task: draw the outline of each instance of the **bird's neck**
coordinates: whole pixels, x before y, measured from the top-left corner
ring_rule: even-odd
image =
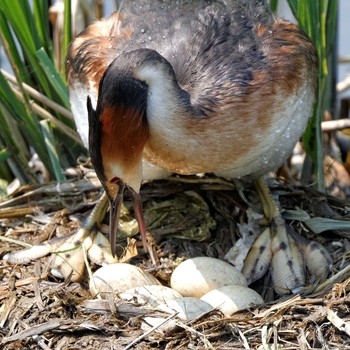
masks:
[[[148,126],[146,118],[147,90],[145,84],[122,75],[116,75],[109,69],[101,81],[96,111],[94,111],[90,103],[88,103],[89,117],[89,145],[91,158],[97,174],[109,194],[115,191],[113,183],[114,177],[120,177],[127,185],[132,187],[136,192],[139,190],[142,178],[142,171],[141,166],[143,149],[148,137]]]
[[[181,118],[185,118],[189,115],[194,114],[194,110],[191,104],[190,95],[185,91],[181,89],[176,79],[175,74],[168,62],[164,60],[162,65],[149,65],[138,68],[135,72],[135,77],[146,83],[148,87],[147,108],[147,120],[150,128],[153,132],[158,128],[166,127],[168,129],[178,128],[181,123]]]
[[[183,131],[186,126],[186,121],[195,112],[191,104],[189,94],[181,88],[177,82],[174,70],[168,61],[154,50],[140,49],[122,54],[110,65],[100,83],[96,113],[100,130],[97,137],[98,141],[92,140],[92,142],[99,142],[103,163],[100,167],[108,179],[114,173],[123,173],[124,180],[128,185],[128,178],[133,174],[139,174],[142,154],[153,155],[147,158],[156,158],[156,164],[162,165],[166,162],[171,161],[170,151],[174,149],[173,145],[183,137]],[[166,151],[159,153],[159,157],[155,157],[161,147]],[[93,129],[90,122],[90,132],[94,133]],[[98,157],[95,157],[94,161],[98,163]],[[136,183],[137,178],[131,180]],[[99,148],[93,146],[92,149]]]
[[[141,182],[141,166],[143,149],[148,137],[148,127],[144,115],[140,111],[129,106],[121,105],[105,108],[103,113],[100,117],[101,129],[103,137],[101,143],[101,152],[103,156],[104,167],[104,171],[108,178],[113,178],[114,174],[119,174],[124,181],[136,191],[139,190]]]

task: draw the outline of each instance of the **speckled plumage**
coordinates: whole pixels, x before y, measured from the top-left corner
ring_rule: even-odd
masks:
[[[150,136],[145,146],[144,157],[152,163],[171,172],[184,173],[213,172],[230,177],[262,174],[278,166],[287,157],[302,132],[311,113],[316,83],[316,54],[312,44],[296,26],[290,23],[274,19],[264,1],[251,1],[237,0],[232,2],[218,1],[125,1],[120,12],[87,28],[71,45],[67,60],[67,71],[73,103],[78,90],[79,97],[89,94],[95,103],[99,81],[108,65],[115,59],[120,63],[113,64],[117,68],[129,64],[128,60],[137,61],[136,53],[129,59],[124,53],[141,48],[148,48],[156,51],[169,62],[174,71],[175,77],[168,76],[168,80],[175,79],[174,91],[178,88],[184,92],[172,105],[162,90],[164,106],[158,103],[157,109],[162,111],[154,116],[148,109]],[[87,132],[86,122],[87,116],[82,116],[83,123],[78,122],[85,125],[79,130],[85,140]],[[121,125],[116,116],[115,123]]]

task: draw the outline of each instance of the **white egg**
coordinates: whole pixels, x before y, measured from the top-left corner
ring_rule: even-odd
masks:
[[[171,277],[171,288],[177,291],[184,296],[190,296],[199,298],[211,290],[227,285],[233,285],[231,284],[247,286],[247,282],[245,277],[235,267],[228,263],[218,259],[207,257],[197,257],[195,258],[189,259],[180,264],[174,271]]]

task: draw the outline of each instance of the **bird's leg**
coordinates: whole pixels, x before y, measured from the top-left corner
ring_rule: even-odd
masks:
[[[270,227],[264,230],[258,237],[254,243],[244,262],[244,266],[242,271],[250,283],[262,277],[267,271],[270,266],[274,290],[279,294],[286,294],[297,291],[306,285],[306,267],[311,274],[311,264],[308,262],[311,249],[315,258],[322,262],[326,269],[322,274],[318,274],[319,279],[327,275],[331,264],[329,255],[322,246],[315,242],[309,241],[301,237],[299,239],[296,233],[291,233],[285,223],[282,217],[277,203],[273,200],[272,195],[264,179],[261,177],[256,180],[255,185],[262,203],[264,213],[270,223]]]
[[[103,257],[93,257],[92,260],[102,260],[105,262],[116,262],[117,260],[112,257],[109,246],[108,240],[101,234],[95,237],[95,226],[102,222],[108,208],[108,199],[106,194],[104,193],[92,211],[82,227],[74,234],[67,236],[54,239],[21,251],[10,253],[4,256],[4,259],[13,264],[25,264],[51,253],[55,254],[51,264],[52,272],[55,276],[67,278],[69,275],[72,281],[77,281],[82,277],[84,270],[84,260],[82,246],[89,251],[95,240],[99,240],[98,246],[108,250],[101,252]],[[96,254],[96,247],[94,251]],[[91,254],[89,256],[91,260]]]
[[[262,203],[262,207],[265,217],[270,221],[274,219],[275,217],[280,215],[280,212],[277,203],[273,200],[271,191],[270,190],[263,177],[259,177],[254,183],[259,196]]]
[[[274,290],[279,294],[287,294],[305,286],[305,266],[302,255],[293,237],[287,233],[286,225],[277,203],[273,199],[271,192],[263,177],[259,177],[255,182],[256,189],[262,201],[265,216],[266,216],[270,223],[271,249],[272,254],[271,265],[271,274]]]

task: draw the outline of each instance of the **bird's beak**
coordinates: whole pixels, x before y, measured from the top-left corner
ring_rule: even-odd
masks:
[[[144,248],[146,252],[148,251],[146,233],[146,227],[142,207],[142,202],[140,194],[134,190],[126,184],[121,180],[119,180],[118,185],[118,190],[117,194],[113,200],[110,200],[110,238],[111,250],[113,257],[115,257],[116,243],[116,235],[117,233],[120,214],[125,188],[128,188],[132,196],[135,215],[138,222],[140,232]]]

